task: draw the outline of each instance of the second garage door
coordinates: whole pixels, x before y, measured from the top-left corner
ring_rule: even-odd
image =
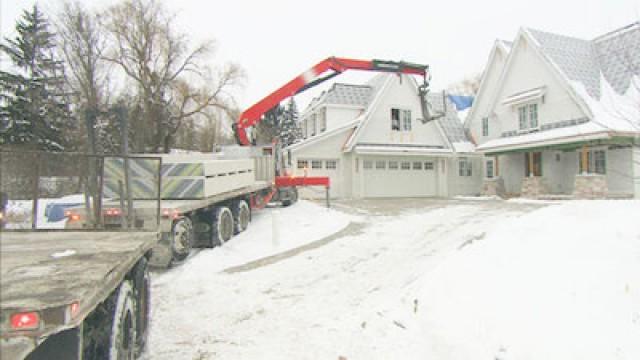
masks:
[[[396,197],[430,197],[437,196],[437,183],[436,160],[432,158],[413,158],[409,159],[405,158],[385,157],[368,157],[362,159],[363,183],[363,195],[367,198]]]

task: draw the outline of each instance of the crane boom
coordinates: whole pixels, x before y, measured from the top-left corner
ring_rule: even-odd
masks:
[[[402,62],[379,60],[361,60],[344,58],[330,57],[315,65],[308,70],[296,77],[243,112],[233,126],[236,139],[240,145],[250,145],[251,143],[246,133],[246,129],[257,124],[265,113],[290,96],[295,95],[334,77],[347,70],[358,70],[399,73],[423,76],[425,88],[427,84],[428,65],[424,65]]]

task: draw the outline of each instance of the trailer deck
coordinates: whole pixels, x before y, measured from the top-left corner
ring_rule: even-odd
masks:
[[[44,336],[62,329],[77,326],[82,320],[89,313],[115,289],[126,274],[138,260],[154,246],[158,239],[158,232],[80,231],[25,231],[3,232],[0,239],[0,308],[3,337],[13,336],[8,329],[9,313],[24,311],[40,311],[44,326],[35,331],[31,331],[30,335]],[[72,317],[67,313],[69,305],[78,302],[78,306]]]

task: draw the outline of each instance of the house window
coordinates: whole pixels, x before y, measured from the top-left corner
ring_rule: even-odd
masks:
[[[465,158],[461,158],[458,163],[459,165],[459,176],[465,176],[467,177],[472,176],[472,165],[471,161]]]
[[[401,169],[404,170],[410,170],[411,168],[411,163],[407,161],[403,161],[402,163],[401,161]]]
[[[482,135],[486,137],[487,136],[489,135],[489,128],[488,121],[488,117],[484,117],[483,119],[482,117]]]
[[[301,121],[301,125],[302,135],[305,140],[307,137],[307,120],[305,119]]]
[[[332,170],[337,168],[337,161],[335,160],[326,160],[325,164],[326,168],[326,169],[330,170],[328,169]]]
[[[518,113],[519,129],[521,130],[534,129],[538,128],[539,124],[538,117],[538,104],[536,103],[525,105],[518,107]]]
[[[327,123],[326,112],[326,108],[322,108],[319,112],[320,124],[320,133],[326,131]]]
[[[587,172],[591,173],[602,174],[602,175],[606,174],[606,155],[605,150],[592,150],[587,153],[588,170]],[[581,157],[580,152],[578,158],[580,173],[584,173],[585,172],[582,166]]]
[[[422,162],[413,162],[413,169],[416,170],[422,170]]]
[[[434,170],[434,163],[432,162],[425,162],[424,166],[425,170]]]
[[[312,160],[311,164],[311,168],[314,169],[322,169],[322,161],[320,160]]]
[[[527,108],[526,106],[522,106],[518,108],[519,125],[519,129],[522,130],[526,129],[527,127]]]
[[[391,111],[391,130],[394,131],[400,131],[400,109],[392,108]]]
[[[308,160],[297,160],[297,168],[300,169],[304,169],[308,168]]]
[[[397,170],[398,168],[398,162],[396,161],[389,161],[388,166],[389,169],[392,170]]]
[[[593,168],[594,168],[596,174],[606,174],[606,162],[605,151],[603,150],[597,150],[593,151],[593,156],[592,156],[594,164]]]
[[[383,160],[380,160],[376,161],[376,169],[380,170],[384,170],[386,167],[386,162]]]
[[[316,135],[317,121],[317,115],[315,114],[313,114],[311,118],[311,131],[310,129],[311,136],[315,136]]]
[[[363,160],[363,169],[372,169],[373,165],[372,161],[370,160]]]
[[[405,131],[411,131],[412,127],[411,118],[411,111],[409,110],[403,110],[401,111],[402,115],[402,130]]]
[[[486,178],[490,179],[494,177],[494,160],[487,160],[486,163]]]
[[[542,156],[541,152],[536,152],[532,153],[525,153],[525,176],[542,176]],[[531,157],[533,160],[533,166],[531,169],[530,162]],[[533,173],[530,171],[533,170]]]

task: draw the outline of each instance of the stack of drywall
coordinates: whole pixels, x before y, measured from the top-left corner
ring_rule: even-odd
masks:
[[[162,163],[161,176],[162,182],[161,199],[200,199],[235,190],[251,185],[255,182],[254,163],[253,159],[222,160],[213,158],[208,154],[170,154],[162,156]],[[153,198],[157,191],[157,183],[156,176],[158,169],[148,163],[152,160],[142,159],[131,159],[130,162],[132,190],[133,198]],[[112,158],[105,162],[105,197],[118,197],[118,181],[124,182],[124,161],[120,158]]]

